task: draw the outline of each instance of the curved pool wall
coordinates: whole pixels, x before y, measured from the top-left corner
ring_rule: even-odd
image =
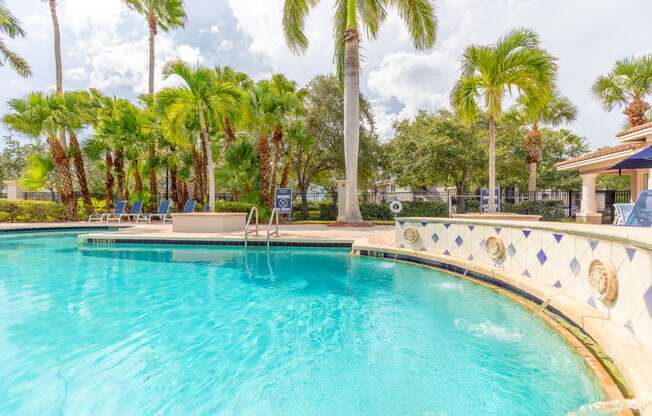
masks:
[[[556,312],[582,329],[602,346],[622,371],[637,397],[652,397],[652,231],[625,227],[595,226],[572,224],[424,218],[398,218],[395,225],[396,239],[395,257],[407,253],[409,261],[430,260],[432,266],[463,274],[470,274],[500,286],[504,286],[537,302],[543,302]],[[611,302],[600,300],[589,284],[589,266],[596,259],[613,265],[617,278],[618,296]],[[496,259],[487,252],[486,243],[490,238],[504,247],[504,257]],[[365,250],[365,246],[353,247],[359,252]],[[409,228],[416,236],[411,238]]]

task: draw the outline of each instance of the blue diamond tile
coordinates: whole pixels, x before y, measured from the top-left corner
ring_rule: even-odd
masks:
[[[400,226],[404,225],[405,221],[399,220],[398,221],[399,225],[402,225]]]
[[[632,248],[626,248],[626,251],[628,256],[631,262],[633,259],[636,253],[636,249]]]
[[[507,248],[507,252],[509,253],[510,257],[513,257],[516,253],[517,251],[515,247],[511,242]]]
[[[439,241],[439,237],[438,237],[437,233],[435,233],[432,235],[432,239],[435,244]]]
[[[522,274],[525,277],[531,278],[531,275],[527,269],[525,269]]]
[[[561,282],[559,281],[561,280],[557,280],[553,286],[558,289],[560,289],[562,286]]]
[[[479,244],[481,248],[484,248],[486,241],[483,237],[483,240],[482,238]]]
[[[451,225],[452,224],[444,224],[445,228],[448,229]]]
[[[593,240],[589,239],[588,242],[592,250],[595,250],[599,244],[599,241],[597,240]]]
[[[626,328],[634,335],[636,335],[635,331],[633,327],[633,323],[632,323],[631,319],[624,324],[625,328]]]
[[[648,311],[648,313],[652,318],[652,286],[650,286],[646,292],[644,296],[645,303]]]
[[[400,248],[405,248],[405,245],[404,244],[400,244]]]
[[[525,229],[522,230],[522,231],[526,239],[527,238],[528,238],[531,233],[531,230]]]
[[[502,230],[503,229],[499,227],[495,227],[495,230],[497,234],[501,234],[500,233]]]
[[[562,239],[564,235],[563,234],[555,233],[553,235],[557,243],[559,243]]]
[[[451,255],[449,251],[447,250],[446,250],[442,253],[445,255],[449,256]]]
[[[424,247],[423,247],[419,250],[422,251],[426,251],[428,250]]]
[[[459,246],[461,246],[463,244],[463,240],[459,234],[455,240],[455,243]]]
[[[541,265],[542,265],[547,261],[547,257],[544,251],[542,249],[536,254],[537,258]]]
[[[473,231],[475,227],[474,225],[468,225],[469,230]]]
[[[473,261],[474,260],[474,256],[472,254],[470,255],[469,255],[467,259],[470,261]]]
[[[577,277],[579,274],[581,270],[581,266],[577,258],[572,258],[574,259],[570,262],[569,266],[574,276]]]
[[[421,221],[421,225],[424,227],[426,227],[428,223],[429,222],[424,222],[426,221],[422,222]]]
[[[587,301],[587,303],[591,306],[595,308],[597,308],[594,298],[591,296]]]

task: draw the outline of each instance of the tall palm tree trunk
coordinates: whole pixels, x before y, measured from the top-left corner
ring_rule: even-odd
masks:
[[[56,89],[57,93],[61,94],[63,90],[62,83],[62,68],[61,49],[60,30],[56,8],[56,0],[49,0],[50,11],[53,24],[54,38],[55,67],[56,73]]]
[[[169,168],[170,181],[172,198],[176,207],[180,205],[179,186],[177,176],[177,169],[174,165]]]
[[[150,96],[154,96],[155,89],[154,85],[155,79],[155,38],[157,34],[157,20],[155,14],[150,14],[148,18],[149,34],[149,76],[148,91]],[[156,166],[152,166],[149,178],[149,182],[150,192],[154,198],[158,197],[158,184]],[[156,142],[149,143],[149,154],[150,162],[153,163],[156,159]]]
[[[82,198],[87,212],[92,212],[92,203],[85,172],[85,166],[80,147],[76,134],[73,132],[69,132],[70,142],[70,148],[74,163],[76,176]]]
[[[270,147],[265,134],[261,132],[259,136],[258,149],[259,160],[260,190],[262,203],[266,206],[271,207],[272,200],[269,193],[270,187],[271,166],[270,155]]]
[[[68,156],[66,150],[57,139],[57,138],[51,135],[48,139],[50,150],[53,157],[59,183],[60,194],[61,200],[65,207],[66,211],[66,215],[68,219],[74,219],[76,215],[76,202],[74,194],[72,178]]]
[[[114,168],[116,173],[117,179],[118,192],[122,199],[127,199],[127,194],[125,178],[124,165],[124,153],[123,149],[120,149],[115,152],[114,163]]]
[[[346,182],[346,196],[347,194],[345,217],[346,223],[361,223],[362,219],[359,206],[357,181],[358,169],[359,135],[359,97],[360,93],[359,76],[360,61],[359,56],[359,34],[356,28],[349,28],[346,32],[344,37],[345,47],[344,78],[344,138]],[[349,0],[349,13],[355,13],[355,0]]]
[[[495,119],[493,114],[489,114],[488,118],[489,130],[489,184],[488,207],[488,213],[496,213],[496,202],[495,198],[496,182],[496,126]]]
[[[235,141],[236,140],[235,129],[232,121],[229,117],[225,117],[224,120],[224,127],[226,143],[226,148],[230,147]]]
[[[113,197],[113,192],[114,178],[112,174],[111,169],[113,165],[113,159],[110,151],[107,151],[105,155],[105,170],[104,191],[104,195],[105,207],[110,208]]]
[[[274,154],[272,166],[272,171],[270,185],[270,195],[274,194],[277,178],[278,166],[281,154],[281,148],[283,133],[283,129],[281,125],[277,125],[272,134],[272,144],[274,147]]]
[[[628,105],[624,113],[628,118],[628,123],[630,128],[638,126],[644,124],[648,121],[646,115],[647,110],[650,108],[649,104],[645,102],[642,98],[637,96],[633,98],[632,102]]]
[[[140,173],[140,169],[138,160],[137,159],[132,161],[131,166],[133,171],[134,179],[134,192],[138,193],[142,193],[143,191],[143,186],[142,177]],[[157,195],[152,195],[152,197],[157,197]]]
[[[192,165],[194,177],[193,190],[193,196],[196,200],[203,201],[204,197],[203,169],[203,165],[201,153],[193,147],[191,152],[192,160]]]
[[[541,157],[541,133],[535,125],[529,132],[526,144],[527,156],[527,160],[529,167],[529,171],[528,192],[536,192],[537,188],[537,171],[538,163]]]

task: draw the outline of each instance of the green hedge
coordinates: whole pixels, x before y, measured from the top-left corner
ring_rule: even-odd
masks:
[[[541,215],[543,221],[563,221],[567,220],[567,212],[561,205],[561,201],[550,200],[548,201],[527,201],[514,204],[507,203],[503,203],[501,208],[502,212],[535,215]]]
[[[399,216],[406,217],[448,217],[448,207],[446,203],[442,202],[417,202],[407,201],[402,203],[403,209]],[[369,221],[390,221],[394,219],[394,215],[389,208],[389,204],[373,204],[363,203],[360,207],[363,219]],[[333,204],[321,204],[319,212],[319,220],[326,221],[334,221],[337,216],[337,206]]]
[[[215,202],[215,212],[229,212],[244,213],[248,213],[255,204],[240,202],[230,202],[219,200]]]
[[[48,201],[16,200],[0,200],[0,222],[50,222],[63,221],[66,219],[65,214],[65,209],[62,204]]]

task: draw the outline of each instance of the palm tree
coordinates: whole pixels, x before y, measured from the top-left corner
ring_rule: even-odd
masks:
[[[67,146],[60,138],[61,125],[58,116],[60,95],[46,96],[41,93],[31,93],[24,99],[12,99],[7,103],[11,111],[3,117],[3,122],[14,130],[34,138],[45,136],[56,168],[58,183],[59,194],[66,209],[66,214],[69,219],[73,219],[76,214],[76,202],[74,193]]]
[[[124,0],[128,7],[145,17],[147,20],[149,35],[149,71],[148,92],[151,97],[155,91],[154,81],[155,75],[155,39],[159,29],[167,32],[174,28],[184,26],[187,18],[184,8],[183,0]],[[150,171],[150,192],[155,195],[158,193],[157,177],[155,168]],[[151,143],[149,147],[149,157],[153,162],[156,158],[156,143]]]
[[[216,67],[215,72],[218,78],[223,81],[229,82],[240,87],[244,92],[250,92],[254,86],[253,80],[245,73],[237,71],[227,66],[228,67]],[[235,120],[233,120],[228,116],[224,118],[225,140],[225,150],[233,144],[236,140],[236,134],[235,127],[238,122],[245,121],[248,115],[247,111],[243,111],[235,115],[239,117]]]
[[[63,92],[59,101],[59,122],[63,129],[68,132],[70,152],[72,157],[80,192],[87,212],[92,212],[93,209],[91,197],[86,176],[85,164],[78,139],[78,133],[92,123],[92,115],[89,108],[89,94],[84,91]]]
[[[624,108],[624,113],[628,118],[629,127],[634,127],[643,124],[647,121],[645,113],[651,106],[645,101],[645,97],[652,93],[652,55],[636,56],[618,60],[610,72],[606,75],[598,77],[592,88],[593,95],[601,101],[607,111]]]
[[[360,37],[359,26],[363,26],[369,40],[375,40],[380,32],[380,27],[387,17],[387,7],[394,6],[406,24],[416,50],[429,50],[434,46],[436,35],[437,21],[432,0],[336,0],[334,23],[335,49],[335,59],[339,74],[344,78],[344,97],[345,103],[344,136],[346,175],[347,184],[346,221],[352,223],[362,222],[359,206],[357,184],[360,123],[359,119],[360,105],[360,87],[359,83],[360,57],[359,53]],[[287,43],[294,52],[301,53],[307,49],[309,42],[304,32],[305,20],[311,8],[317,6],[320,0],[285,0],[282,25]]]
[[[578,110],[570,101],[569,99],[561,95],[557,90],[551,96],[547,96],[542,100],[535,99],[531,96],[524,95],[518,98],[516,108],[514,109],[516,118],[523,124],[527,124],[530,128],[526,142],[527,160],[529,167],[529,177],[528,192],[535,192],[537,188],[537,165],[541,158],[541,154],[542,142],[540,128],[542,126],[556,127],[576,120]]]
[[[209,205],[211,210],[215,210],[215,180],[213,154],[210,136],[211,131],[215,132],[220,128],[224,118],[228,116],[232,118],[242,109],[244,98],[242,90],[232,83],[222,81],[217,77],[215,72],[205,67],[194,68],[182,61],[172,61],[165,65],[163,73],[166,79],[172,76],[180,78],[184,82],[182,86],[167,89],[159,93],[164,101],[170,103],[166,112],[170,122],[171,126],[180,130],[185,128],[190,121],[197,120],[199,124],[201,140],[207,157],[206,170],[209,186]]]
[[[551,94],[556,77],[556,59],[541,47],[538,35],[534,31],[527,29],[518,29],[509,33],[492,46],[469,46],[465,51],[462,58],[462,73],[451,94],[451,104],[466,122],[471,123],[476,121],[483,108],[487,113],[489,132],[489,198],[488,211],[493,214],[496,209],[495,193],[496,185],[496,123],[502,115],[502,105],[506,96],[514,91],[519,95],[524,95],[543,100],[546,95]]]
[[[2,56],[2,61],[0,61],[0,66],[3,66],[6,61],[20,76],[25,77],[31,76],[32,74],[30,66],[25,59],[8,48],[4,41],[0,37],[0,53]],[[20,24],[17,18],[14,17],[10,10],[6,6],[4,1],[0,1],[0,33],[5,34],[11,38],[24,37],[25,33]]]

